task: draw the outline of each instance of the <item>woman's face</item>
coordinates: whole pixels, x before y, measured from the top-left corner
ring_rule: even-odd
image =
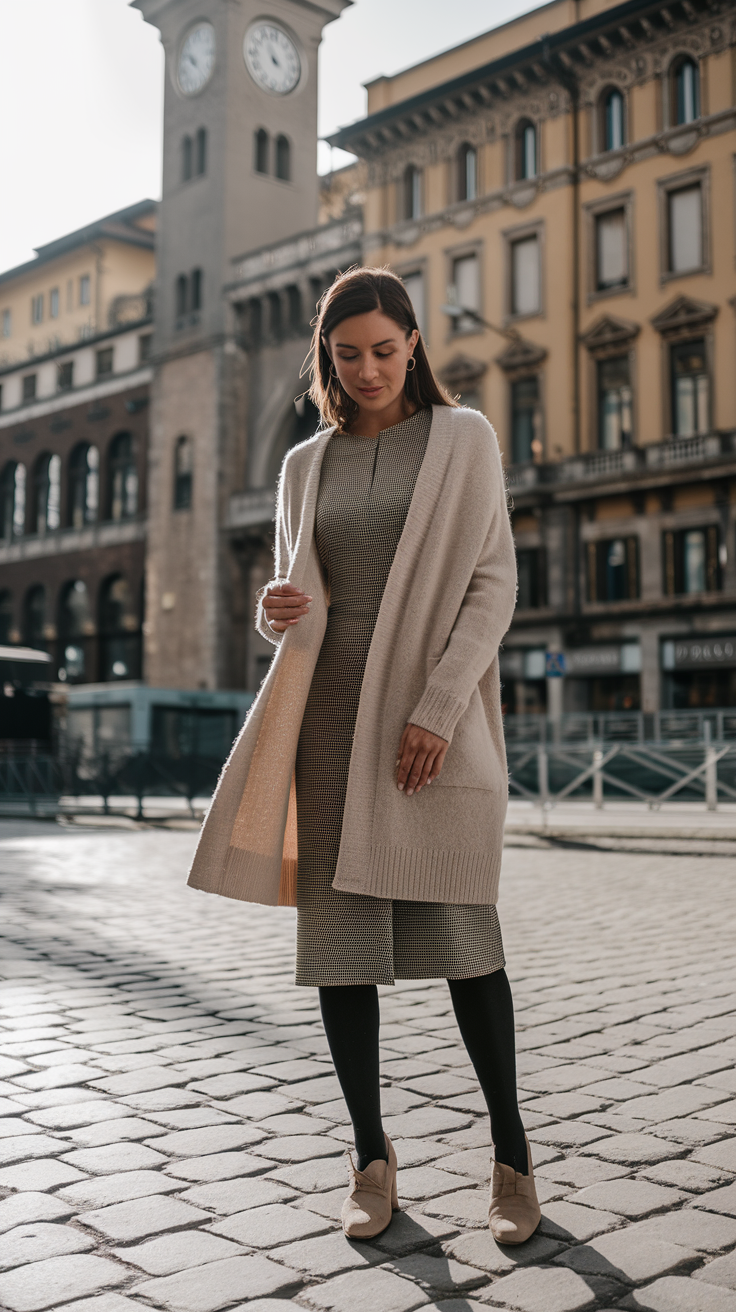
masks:
[[[340,382],[344,390],[363,412],[382,412],[403,396],[407,366],[419,338],[416,328],[407,336],[403,328],[379,310],[374,311],[346,319],[329,335],[327,346]]]

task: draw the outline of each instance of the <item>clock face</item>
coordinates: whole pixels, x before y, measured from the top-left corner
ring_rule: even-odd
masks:
[[[252,77],[261,88],[274,94],[285,95],[293,91],[300,81],[302,68],[298,51],[293,41],[280,27],[268,22],[258,22],[251,27],[246,34],[243,48],[245,63]]]
[[[194,95],[201,91],[210,79],[215,64],[215,30],[209,22],[200,22],[187,33],[180,52],[177,69],[177,79],[180,90],[187,96]]]

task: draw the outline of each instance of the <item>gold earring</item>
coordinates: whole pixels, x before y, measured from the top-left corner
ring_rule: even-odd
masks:
[[[416,367],[416,358],[412,355],[407,363],[406,370],[408,372],[413,372]]]

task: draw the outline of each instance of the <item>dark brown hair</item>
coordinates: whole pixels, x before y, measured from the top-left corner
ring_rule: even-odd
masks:
[[[326,424],[335,425],[342,431],[348,430],[358,415],[359,407],[348,395],[332,372],[332,363],[326,344],[331,333],[346,319],[378,310],[391,319],[409,336],[418,326],[413,306],[403,281],[390,270],[355,266],[340,274],[326,291],[319,302],[310,352],[307,358],[311,379],[310,396]],[[409,403],[416,409],[436,405],[453,406],[457,404],[435,378],[420,334],[414,351],[415,367],[406,373],[404,392]]]

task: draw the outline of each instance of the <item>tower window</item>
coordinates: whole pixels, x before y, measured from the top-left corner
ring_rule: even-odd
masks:
[[[254,165],[255,171],[261,174],[268,174],[269,170],[269,136],[265,129],[261,128],[254,133]]]
[[[287,137],[283,135],[279,135],[276,139],[276,175],[280,180],[291,180],[291,150],[290,143]]]
[[[185,275],[178,275],[176,282],[176,313],[177,319],[181,320],[186,315],[188,300],[188,280]]]
[[[196,267],[191,274],[190,303],[190,307],[193,312],[197,312],[201,309],[202,301],[202,270]]]
[[[477,196],[477,152],[474,147],[466,143],[461,146],[458,155],[458,200],[474,200]]]
[[[113,440],[109,449],[109,484],[108,499],[110,518],[115,521],[134,518],[138,508],[138,478],[133,439],[129,432],[121,432]]]
[[[539,379],[537,374],[511,382],[511,393],[512,458],[514,463],[524,463],[534,460],[541,460],[543,452],[543,444],[541,438],[541,413]]]
[[[187,436],[182,435],[177,439],[174,455],[174,491],[173,502],[175,510],[187,510],[191,508],[192,498],[193,470],[193,449],[191,441]]]
[[[59,288],[53,288],[49,294],[49,311],[51,319],[56,319],[59,315]]]
[[[31,297],[31,321],[34,325],[39,324],[43,321],[44,309],[44,297],[42,293]]]
[[[415,219],[421,216],[422,210],[422,173],[415,165],[409,165],[405,171],[403,182],[403,203],[404,219]]]
[[[595,216],[596,290],[603,291],[627,285],[629,277],[628,264],[628,239],[625,210],[621,207]]]
[[[690,123],[700,116],[700,100],[699,71],[695,62],[687,57],[676,66],[674,76],[674,123],[678,125]]]
[[[192,138],[187,134],[182,141],[182,181],[185,182],[191,179],[192,175]]]
[[[207,163],[207,130],[202,127],[198,129],[196,136],[196,172],[199,177],[206,173]]]
[[[534,124],[528,120],[521,120],[516,129],[516,180],[530,179],[536,177],[538,169],[537,150],[537,133]]]
[[[622,94],[616,87],[604,93],[601,104],[602,116],[602,131],[603,150],[609,151],[621,148],[624,143],[624,102]]]
[[[79,284],[79,305],[89,305],[91,301],[91,282],[89,274],[80,275]]]

